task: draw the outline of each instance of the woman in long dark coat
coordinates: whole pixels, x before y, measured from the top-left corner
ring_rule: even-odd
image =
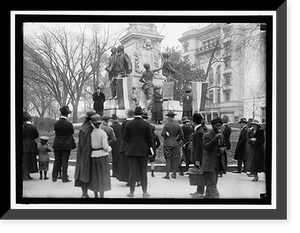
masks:
[[[36,155],[38,154],[37,145],[35,139],[39,137],[39,134],[37,129],[31,122],[31,117],[27,112],[23,112],[23,180],[28,180],[33,178],[30,175],[30,173],[36,173],[38,172],[37,161]]]
[[[254,175],[254,177],[252,181],[258,181],[258,173],[263,172],[264,170],[264,160],[265,162],[264,155],[264,144],[265,140],[264,131],[263,131],[258,123],[255,119],[252,123],[252,127],[250,131],[248,133],[248,145],[249,143],[248,154],[247,167],[250,172]]]
[[[153,104],[151,112],[152,112],[152,120],[155,121],[155,124],[161,124],[161,122],[163,119],[163,111],[162,100],[162,96],[159,91],[160,88],[158,87],[154,87]]]
[[[85,115],[85,121],[81,126],[79,130],[78,138],[77,155],[74,179],[75,177],[75,187],[81,187],[82,191],[82,198],[89,198],[88,193],[88,188],[90,181],[91,166],[91,162],[90,158],[92,150],[91,145],[91,134],[93,130],[93,126],[91,124],[91,117],[97,113],[93,110],[88,110],[86,114]]]

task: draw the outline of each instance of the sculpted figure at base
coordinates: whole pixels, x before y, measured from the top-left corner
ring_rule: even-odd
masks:
[[[109,76],[111,91],[112,97],[110,98],[114,98],[116,95],[116,78],[117,74],[116,69],[116,62],[115,64],[117,53],[117,48],[113,47],[111,50],[111,56],[109,57],[108,66],[104,69],[108,72]]]
[[[154,88],[153,83],[154,73],[162,69],[162,67],[160,68],[151,70],[150,68],[150,64],[145,62],[144,67],[146,69],[139,80],[140,82],[144,83],[142,87],[142,90],[146,96],[147,100],[147,104],[146,105],[145,110],[150,110],[152,109],[153,101]]]

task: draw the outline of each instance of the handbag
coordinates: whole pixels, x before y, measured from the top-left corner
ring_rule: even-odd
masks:
[[[188,172],[189,176],[189,181],[191,186],[204,186],[206,185],[206,181],[204,173],[204,171],[199,168],[189,168]]]

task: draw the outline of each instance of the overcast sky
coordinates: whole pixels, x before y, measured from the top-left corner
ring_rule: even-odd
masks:
[[[182,23],[155,23],[156,27],[157,25],[157,30],[161,35],[165,36],[161,44],[161,48],[163,49],[163,47],[168,47],[179,46],[179,49],[181,44],[178,40],[182,35],[182,33],[183,33],[191,28],[191,26],[196,26],[200,24]],[[25,23],[24,26],[24,31],[25,35],[39,30],[40,25],[43,25],[47,27],[54,27],[57,25],[64,25],[66,29],[72,31],[76,32],[80,32],[80,30],[79,23]],[[113,23],[111,24],[110,25],[110,29],[112,33],[114,32],[121,31],[125,32],[129,25],[128,23]]]

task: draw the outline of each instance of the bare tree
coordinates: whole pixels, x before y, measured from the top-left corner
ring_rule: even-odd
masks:
[[[109,28],[105,25],[94,25],[90,26],[84,26],[84,28],[80,28],[80,34],[68,33],[64,27],[58,27],[54,29],[50,29],[45,27],[41,28],[42,33],[26,38],[24,45],[24,50],[26,55],[31,62],[40,68],[38,71],[34,69],[26,71],[34,75],[25,77],[30,78],[44,85],[54,97],[60,106],[71,104],[73,108],[73,122],[77,122],[77,116],[79,101],[85,88],[85,83],[92,78],[94,79],[94,85],[98,85],[101,72],[101,64],[105,63],[103,58],[105,53],[116,41],[110,45],[111,41],[109,34]],[[87,32],[90,29],[92,33],[92,39],[88,38]]]

